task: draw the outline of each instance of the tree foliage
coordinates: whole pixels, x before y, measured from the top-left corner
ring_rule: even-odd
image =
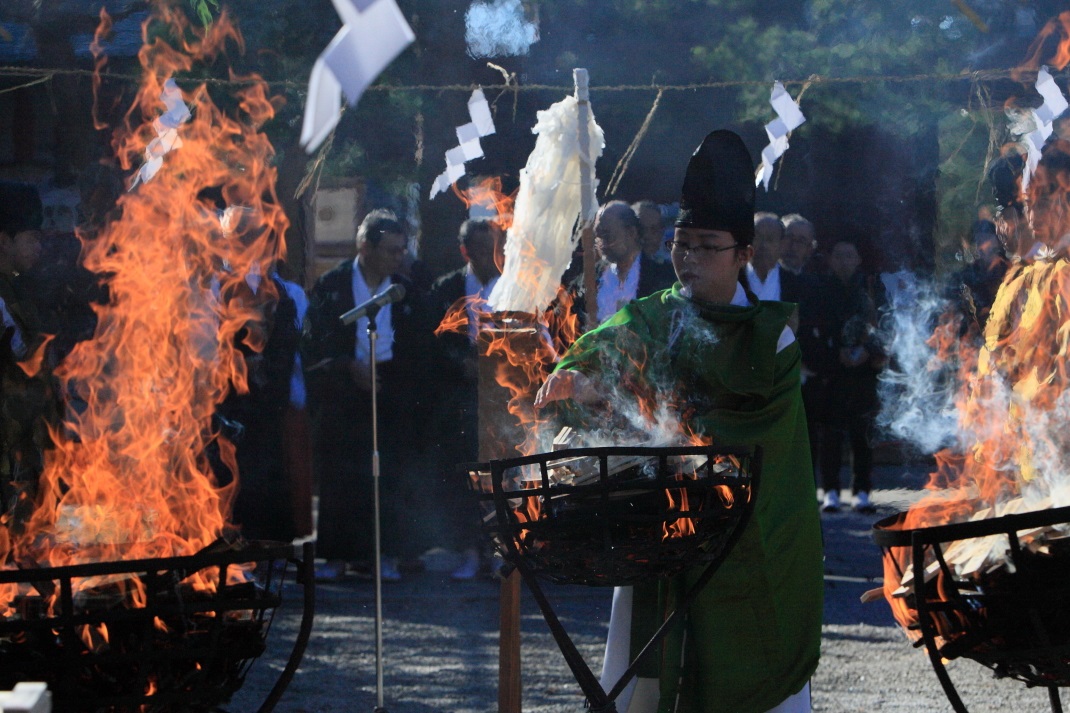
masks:
[[[899,190],[890,178],[874,189],[858,188],[858,194],[886,192],[880,220],[894,220],[901,195],[938,188],[942,215],[965,221],[987,196],[980,182],[994,127],[991,106],[978,102],[971,70],[1014,67],[1023,57],[1030,38],[1019,36],[1011,14],[1016,4],[999,0],[956,0],[944,4],[923,0],[807,0],[526,0],[528,18],[539,23],[540,38],[526,56],[491,58],[508,73],[514,73],[520,85],[547,84],[568,88],[573,66],[589,68],[594,89],[622,84],[679,85],[726,83],[726,88],[666,96],[635,161],[625,193],[672,200],[651,190],[656,183],[673,193],[676,175],[653,178],[666,155],[676,156],[702,126],[734,125],[753,132],[748,140],[761,141],[761,126],[774,117],[767,101],[773,80],[785,81],[809,119],[792,140],[794,151],[786,157],[798,170],[806,140],[855,142],[888,139],[917,156],[898,164],[916,186]],[[337,175],[360,175],[391,190],[414,181],[426,186],[443,167],[442,153],[456,142],[451,129],[467,120],[464,91],[382,91],[367,91],[358,106],[346,111],[323,171]],[[502,74],[465,51],[464,9],[469,5],[451,0],[397,0],[418,38],[377,80],[382,86],[498,84]],[[329,0],[230,0],[246,34],[256,34],[260,68],[269,77],[303,78],[340,25]],[[523,166],[535,112],[560,98],[560,92],[489,93],[496,104],[499,134],[485,141],[486,158],[473,165],[475,172],[500,174]],[[611,139],[602,162],[613,166],[650,109],[654,94],[600,91],[595,98],[597,116]],[[271,131],[281,137],[299,133],[304,94],[294,91]],[[825,209],[810,196],[781,197],[771,209]],[[188,0],[203,22],[217,0]],[[1043,0],[1034,0],[1041,23],[1047,18]],[[446,198],[423,208],[437,211]]]
[[[206,28],[212,23],[213,17],[213,9],[217,14],[220,9],[219,0],[189,0],[190,4],[194,11],[197,17]]]

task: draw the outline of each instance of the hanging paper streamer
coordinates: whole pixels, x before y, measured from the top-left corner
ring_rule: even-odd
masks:
[[[446,152],[446,170],[435,179],[429,198],[433,198],[439,193],[448,190],[449,186],[465,174],[464,163],[484,155],[479,138],[496,133],[489,106],[481,89],[475,89],[469,99],[468,108],[471,121],[457,128],[458,145]]]
[[[151,180],[162,166],[163,156],[172,150],[182,146],[182,141],[178,134],[177,128],[191,118],[191,112],[182,99],[181,91],[173,79],[166,79],[161,94],[161,101],[166,105],[166,111],[152,122],[157,135],[145,148],[145,162],[134,177],[129,190],[133,190],[139,184]]]
[[[784,154],[789,147],[787,138],[789,133],[806,121],[805,116],[780,81],[776,81],[772,90],[770,103],[779,117],[766,124],[765,128],[770,143],[762,150],[762,162],[756,174],[755,186],[762,184],[767,192],[772,175],[774,162]]]
[[[556,296],[562,276],[571,261],[577,236],[575,226],[585,203],[595,206],[596,179],[584,186],[581,180],[582,163],[590,164],[593,179],[595,163],[605,149],[604,133],[589,110],[586,114],[586,127],[579,127],[580,105],[576,96],[570,96],[537,113],[537,122],[532,130],[537,136],[535,146],[520,174],[520,182],[513,212],[513,221],[506,235],[504,270],[487,301],[492,311],[513,311],[538,314],[547,308]],[[585,131],[589,154],[585,156],[580,144],[580,131]],[[585,202],[582,192],[590,194]]]
[[[343,93],[350,106],[355,106],[361,95],[387,65],[416,38],[394,0],[331,0],[344,25],[315,62],[311,73],[300,142],[309,154],[322,143],[338,123],[341,115],[341,98]]]
[[[1041,66],[1038,72],[1035,88],[1043,98],[1043,104],[1032,111],[1035,127],[1025,137],[1028,154],[1022,180],[1023,193],[1029,185],[1031,175],[1038,165],[1044,144],[1053,131],[1053,121],[1070,106],[1046,66]]]

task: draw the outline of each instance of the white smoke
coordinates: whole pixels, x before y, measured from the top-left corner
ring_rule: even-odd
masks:
[[[940,295],[932,284],[912,283],[908,289],[890,293],[889,305],[881,319],[880,332],[889,357],[889,365],[880,375],[879,392],[881,407],[877,422],[892,435],[911,444],[923,453],[931,454],[958,441],[958,422],[955,400],[960,388],[956,361],[942,361],[929,341],[941,315],[945,314],[951,306],[950,301]]]
[[[1070,505],[1070,433],[1065,426],[1070,415],[1070,393],[1064,391],[1057,398],[1053,408],[1049,410],[1028,406],[1023,410],[1022,427],[1026,451],[1014,455],[1018,458],[1007,463],[1009,467],[1022,474],[1021,495],[1029,501],[1039,502],[1044,498],[1050,498],[1050,507],[1061,507]],[[1026,462],[1024,469],[1021,460]]]
[[[469,54],[475,58],[483,58],[526,55],[531,45],[539,40],[538,25],[527,20],[520,0],[491,0],[491,2],[473,2],[466,12],[466,41]]]
[[[644,345],[626,335],[599,351],[596,383],[600,401],[591,407],[578,431],[576,446],[589,447],[617,446],[656,447],[693,445],[695,435],[681,418],[681,410],[687,410],[688,405],[677,390],[677,384],[669,364],[671,353],[686,350],[707,349],[718,343],[721,337],[715,324],[701,317],[698,308],[688,301],[671,311],[669,317],[668,341],[664,349],[647,352]]]

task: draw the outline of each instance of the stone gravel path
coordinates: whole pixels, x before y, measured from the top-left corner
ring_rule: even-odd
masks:
[[[883,601],[863,605],[858,599],[864,591],[879,586],[880,554],[870,537],[871,523],[909,504],[924,481],[924,467],[884,466],[875,474],[877,515],[863,515],[848,511],[822,516],[826,548],[826,598],[822,661],[812,682],[814,710],[828,713],[952,711],[924,652],[909,645]],[[446,573],[427,571],[384,586],[384,707],[391,713],[493,713],[497,708],[498,583],[489,579],[454,583]],[[275,710],[279,713],[371,713],[376,705],[373,583],[361,579],[318,585],[315,630],[300,670]],[[522,599],[523,712],[528,713],[579,713],[584,710],[582,695],[527,590]],[[1012,681],[994,679],[988,670],[968,660],[956,660],[947,667],[971,713],[1026,713],[1051,711],[1046,692]],[[596,674],[600,666],[611,596],[609,589],[546,585],[556,611]],[[226,708],[231,713],[256,712],[279,674],[297,630],[300,613],[298,588],[286,587],[287,600],[270,635],[268,654],[254,665],[246,684]]]

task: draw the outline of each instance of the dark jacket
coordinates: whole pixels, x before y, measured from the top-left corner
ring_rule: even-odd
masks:
[[[824,370],[828,358],[829,340],[834,329],[832,315],[828,308],[829,296],[828,277],[814,274],[796,274],[782,268],[780,269],[781,301],[797,304],[798,321],[795,330],[802,354],[802,367],[810,373]]]
[[[820,318],[820,340],[815,340],[812,362],[825,397],[817,406],[817,416],[819,420],[832,422],[872,412],[877,407],[877,380],[884,363],[884,351],[875,333],[876,307],[868,289],[866,276],[859,271],[847,283],[831,275],[824,280],[820,303],[814,311]],[[858,366],[846,366],[841,360],[841,351],[864,350],[869,358]]]
[[[320,277],[310,292],[302,350],[305,369],[311,371],[325,367],[324,360],[345,360],[354,358],[357,335],[355,326],[342,324],[340,316],[355,307],[352,286],[354,263],[348,259]],[[416,290],[407,279],[395,274],[391,280],[406,287],[406,297],[391,307],[392,322],[395,341],[393,362],[406,365],[420,356],[420,348],[428,342],[427,330],[428,318],[424,296]],[[361,338],[366,339],[367,335],[362,333]]]
[[[347,260],[319,278],[310,293],[302,346],[302,359],[306,374],[310,398],[314,403],[354,397],[357,390],[348,374],[349,365],[355,358],[357,331],[355,324],[343,325],[339,317],[355,306],[352,290],[354,261]],[[385,409],[395,405],[409,412],[417,402],[426,371],[425,360],[433,348],[432,325],[426,305],[426,297],[402,276],[394,275],[391,280],[406,287],[406,297],[390,307],[394,339],[392,360],[377,365],[383,396],[380,401]],[[359,338],[368,339],[366,332]]]
[[[436,339],[436,356],[440,363],[441,370],[439,377],[446,381],[458,382],[463,381],[465,360],[476,357],[476,349],[469,339],[467,330],[442,332]],[[434,283],[429,294],[429,304],[435,328],[456,304],[466,296],[466,280],[467,266],[439,277]]]
[[[672,286],[676,280],[675,272],[671,263],[662,262],[648,256],[640,251],[639,256],[639,280],[635,299],[640,299]],[[584,282],[584,277],[581,273],[567,286],[574,299],[573,308],[577,315],[580,324],[586,324],[586,292]],[[598,263],[597,270],[597,279],[600,279],[603,272],[609,264],[603,261]]]

